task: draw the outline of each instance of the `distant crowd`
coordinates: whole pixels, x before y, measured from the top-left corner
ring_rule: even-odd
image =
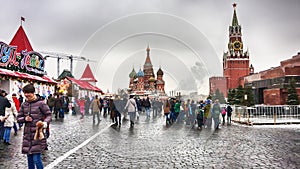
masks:
[[[21,95],[15,93],[9,94],[5,91],[0,89],[0,138],[5,145],[10,145],[12,129],[15,136],[24,125],[23,134],[22,153],[27,154],[28,164],[29,168],[42,168],[41,153],[43,150],[47,150],[47,144],[46,140],[50,135],[50,123],[52,120],[52,114],[54,119],[63,121],[65,114],[70,112],[73,116],[79,114],[81,119],[88,115],[93,115],[93,124],[99,124],[101,120],[101,116],[105,118],[109,117],[114,126],[121,127],[122,123],[122,118],[130,121],[130,126],[132,129],[137,121],[143,113],[147,120],[161,116],[165,116],[165,125],[170,126],[174,124],[182,124],[189,125],[193,128],[196,127],[200,130],[204,128],[209,128],[219,129],[220,124],[225,125],[225,121],[227,116],[227,124],[231,125],[231,119],[232,109],[230,105],[225,106],[221,106],[218,100],[209,100],[196,102],[189,99],[185,101],[175,98],[161,99],[145,97],[140,98],[139,96],[130,95],[129,98],[111,97],[100,97],[96,95],[92,98],[86,97],[77,98],[70,101],[69,97],[61,95],[54,95],[50,94],[47,98],[42,97],[36,94],[34,86],[30,84],[24,87],[23,91],[25,98]],[[222,116],[222,122],[219,121]]]

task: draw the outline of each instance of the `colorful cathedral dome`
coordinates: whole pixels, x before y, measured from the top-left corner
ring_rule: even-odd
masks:
[[[155,82],[155,78],[153,77],[151,77],[147,80],[150,82]]]
[[[137,75],[134,69],[134,67],[132,71],[129,75],[129,77],[132,78],[136,78],[136,74]]]
[[[164,74],[162,70],[161,69],[160,67],[159,70],[157,72],[157,76],[161,75],[162,76]]]
[[[144,72],[140,69],[137,74],[136,76],[139,77],[144,77]]]

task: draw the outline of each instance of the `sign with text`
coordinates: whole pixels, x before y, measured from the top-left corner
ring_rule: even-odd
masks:
[[[0,42],[0,68],[4,68],[6,69],[18,71],[36,75],[42,75],[46,74],[45,69],[44,71],[45,64],[43,56],[39,53],[34,51],[27,52],[26,50],[21,51],[21,53],[16,53],[17,46],[10,46],[4,43],[5,42]]]

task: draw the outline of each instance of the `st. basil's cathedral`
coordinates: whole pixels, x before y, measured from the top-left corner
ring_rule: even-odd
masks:
[[[129,75],[130,80],[129,87],[129,94],[142,95],[150,95],[165,96],[165,81],[163,80],[163,76],[164,74],[160,66],[156,74],[156,79],[154,72],[152,63],[150,57],[150,50],[149,45],[146,50],[147,54],[144,66],[142,71],[141,67],[137,73],[136,72],[134,68],[133,69]]]

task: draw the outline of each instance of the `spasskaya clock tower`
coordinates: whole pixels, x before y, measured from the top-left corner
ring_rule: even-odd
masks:
[[[234,10],[231,27],[230,25],[229,28],[229,34],[228,51],[223,54],[223,76],[226,77],[227,81],[227,89],[232,89],[237,88],[240,84],[242,85],[241,81],[241,77],[246,76],[254,72],[254,67],[253,69],[252,63],[249,67],[250,62],[249,58],[249,54],[248,50],[244,52],[244,48],[242,38],[241,27],[238,22],[236,11],[236,5],[234,2],[233,6]]]

